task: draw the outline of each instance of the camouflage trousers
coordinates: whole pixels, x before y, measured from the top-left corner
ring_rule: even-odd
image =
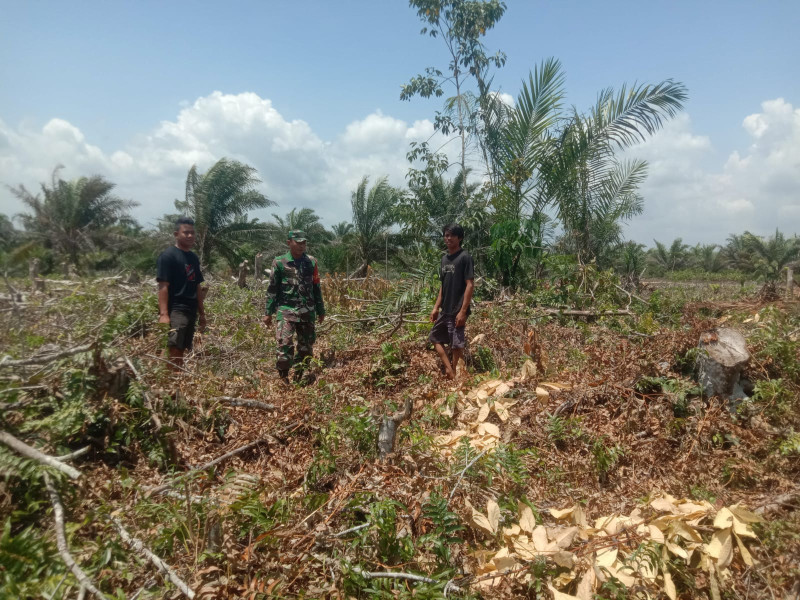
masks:
[[[313,346],[316,339],[315,322],[301,322],[279,321],[276,328],[277,350],[277,357],[276,366],[279,371],[288,371],[293,365],[302,363],[312,356]],[[295,333],[297,338],[297,347],[296,356],[293,340]]]

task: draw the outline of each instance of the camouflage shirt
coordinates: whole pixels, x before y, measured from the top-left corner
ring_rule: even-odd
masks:
[[[324,315],[325,311],[322,296],[317,262],[315,258],[306,254],[295,260],[289,251],[286,254],[275,258],[272,264],[272,271],[267,291],[266,315],[272,315],[277,313],[279,321],[301,322],[314,321],[317,315]]]

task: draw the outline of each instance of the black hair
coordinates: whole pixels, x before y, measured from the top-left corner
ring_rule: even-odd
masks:
[[[175,227],[174,231],[176,232],[180,230],[181,225],[190,225],[194,228],[195,223],[193,219],[189,217],[185,216],[180,216],[175,222]]]
[[[464,238],[464,231],[463,227],[455,223],[445,225],[442,230],[443,235],[449,233],[455,236],[461,240],[465,239]]]

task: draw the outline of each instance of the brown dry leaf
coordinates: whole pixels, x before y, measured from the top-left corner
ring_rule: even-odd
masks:
[[[526,535],[520,535],[513,539],[513,546],[516,553],[524,560],[534,560],[539,554],[535,546]]]
[[[707,552],[712,558],[716,559],[718,568],[723,569],[728,567],[732,561],[733,555],[733,537],[731,529],[722,529],[713,533],[711,542],[706,546]]]
[[[483,514],[467,503],[467,507],[471,509],[471,521],[474,526],[492,536],[496,534],[499,523],[500,511],[498,504],[494,501],[490,499],[487,503],[487,515]]]
[[[749,551],[745,546],[743,542],[738,535],[734,535],[741,554],[743,560],[747,566],[753,566],[755,562],[751,555]]]
[[[521,368],[520,375],[520,380],[524,381],[535,378],[537,373],[537,369],[536,365],[531,359],[526,360]]]
[[[485,421],[488,417],[490,413],[491,409],[488,402],[481,405],[477,418],[477,422],[481,423]]]
[[[576,596],[581,600],[593,600],[593,597],[596,586],[596,581],[597,581],[594,569],[590,569],[585,572],[578,585],[576,592]]]
[[[547,552],[550,548],[550,543],[548,539],[546,528],[541,525],[535,527],[531,535],[531,539],[537,552]]]
[[[743,508],[738,504],[729,507],[729,509],[738,520],[744,523],[750,524],[751,523],[761,523],[765,520],[758,515]]]
[[[554,587],[548,583],[548,588],[553,595],[554,600],[582,600],[578,596],[574,596],[566,593],[561,592]]]
[[[714,520],[713,526],[717,529],[726,529],[732,527],[734,518],[732,512],[728,508],[724,507],[719,510]]]
[[[520,501],[518,505],[519,521],[519,529],[528,533],[532,533],[536,527],[536,521],[532,509],[526,504]]]

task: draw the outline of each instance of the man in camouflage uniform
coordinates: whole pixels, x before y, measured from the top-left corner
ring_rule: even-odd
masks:
[[[267,292],[266,314],[263,318],[264,325],[271,326],[273,315],[277,314],[277,360],[276,365],[281,379],[288,383],[289,370],[296,364],[295,379],[300,380],[308,360],[312,356],[313,346],[316,339],[315,320],[322,324],[325,313],[317,262],[315,258],[306,254],[306,237],[304,231],[294,230],[289,232],[287,241],[289,252],[274,259]],[[297,349],[296,354],[293,342],[295,332],[297,336]]]

